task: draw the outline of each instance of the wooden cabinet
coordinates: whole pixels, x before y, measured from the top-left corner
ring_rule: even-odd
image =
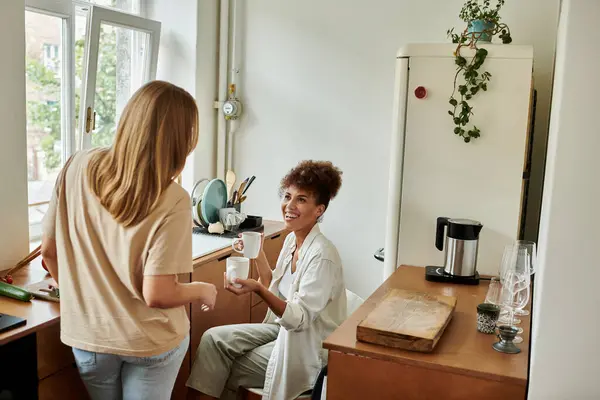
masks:
[[[40,400],[85,400],[90,398],[80,377],[76,366],[71,365],[56,373],[41,380],[38,387],[39,397]]]
[[[200,281],[214,284],[218,290],[217,299],[215,309],[209,312],[202,312],[200,303],[191,303],[191,319],[192,323],[191,336],[191,342],[192,362],[195,357],[195,353],[200,341],[202,334],[211,327],[223,325],[245,323],[249,322],[250,316],[250,294],[238,296],[224,289],[224,274],[226,270],[226,259],[230,256],[228,255],[195,268],[192,277],[192,281]]]
[[[283,232],[270,237],[265,239],[263,246],[265,253],[271,269],[275,269],[278,258],[288,233],[287,232]],[[252,296],[252,308],[261,302],[262,302],[261,298],[257,295],[253,293]],[[251,277],[254,279],[258,279],[258,272],[254,266],[251,271]]]
[[[88,397],[75,365],[71,349],[60,341],[59,305],[36,301],[29,304],[15,303],[11,300],[0,300],[5,313],[20,316],[29,320],[26,327],[30,332],[23,338],[12,338],[7,342],[2,342],[2,346],[21,340],[29,340],[28,346],[36,349],[31,358],[37,357],[37,376],[39,398],[44,400],[63,399],[87,399]],[[187,394],[185,383],[189,376],[192,364],[203,333],[208,329],[215,326],[253,322],[262,323],[268,307],[259,297],[250,295],[238,296],[223,289],[223,276],[226,269],[226,260],[232,253],[231,248],[225,248],[196,259],[194,273],[179,275],[179,282],[201,281],[214,284],[218,289],[217,307],[210,312],[203,312],[199,304],[193,303],[185,306],[191,323],[190,346],[183,362],[174,387],[172,399],[185,399]],[[265,221],[265,236],[264,249],[271,268],[275,268],[277,260],[287,233],[280,222]],[[20,271],[17,283],[22,286],[45,279],[47,273],[37,266]],[[19,333],[18,329],[0,336],[0,340]],[[35,376],[35,368],[32,363],[28,363],[32,371],[29,375]],[[258,278],[256,271],[252,268],[251,277]]]
[[[57,323],[37,332],[36,338],[38,370],[38,379],[42,380],[52,375],[65,368],[72,366],[75,362],[71,347],[64,345],[60,339],[60,323]]]
[[[172,399],[185,399],[187,392],[187,388],[185,385],[190,373],[192,362],[191,346],[189,347],[185,357],[180,368],[178,375],[175,382],[172,394]],[[179,282],[184,283],[189,283],[191,280],[191,274],[180,274],[178,277]],[[186,307],[187,314],[191,322],[191,306],[189,303]]]
[[[250,322],[253,323],[262,323],[265,317],[268,310],[268,306],[267,305],[264,301],[260,301],[259,303],[255,305],[251,308],[250,317]]]

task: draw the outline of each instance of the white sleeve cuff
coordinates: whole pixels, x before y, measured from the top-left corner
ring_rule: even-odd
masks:
[[[275,322],[285,329],[289,331],[293,331],[299,329],[303,321],[303,313],[300,305],[293,303],[288,301],[285,310],[281,318],[276,318]]]

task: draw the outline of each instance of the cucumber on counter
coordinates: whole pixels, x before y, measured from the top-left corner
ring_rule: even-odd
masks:
[[[0,296],[4,296],[26,302],[31,300],[33,296],[27,291],[14,285],[3,282],[0,282]]]

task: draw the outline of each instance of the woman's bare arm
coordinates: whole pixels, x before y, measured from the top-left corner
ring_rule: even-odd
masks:
[[[143,294],[145,302],[149,307],[166,309],[176,307],[187,304],[191,302],[200,301],[210,309],[214,308],[217,292],[215,285],[202,282],[183,283],[179,283],[177,279],[177,275],[152,275],[143,277]]]
[[[41,255],[43,260],[46,265],[51,276],[58,285],[58,272],[57,253],[56,240],[45,235],[42,238],[41,251]]]

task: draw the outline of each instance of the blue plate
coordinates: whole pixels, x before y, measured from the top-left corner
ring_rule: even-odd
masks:
[[[226,207],[227,201],[227,189],[225,183],[219,179],[213,179],[205,188],[201,203],[201,214],[204,221],[210,224],[219,222],[219,210]]]

